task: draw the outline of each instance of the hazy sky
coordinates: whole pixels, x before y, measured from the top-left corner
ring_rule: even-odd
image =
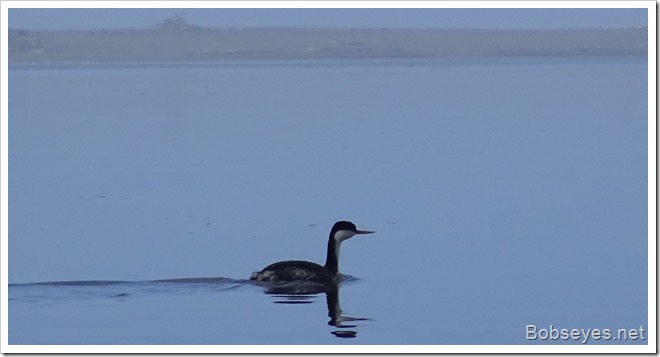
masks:
[[[9,9],[9,28],[36,30],[67,29],[143,28],[153,26],[174,15],[183,15],[190,24],[213,27],[244,26],[339,27],[440,28],[504,28],[527,29],[570,28],[592,28],[638,26],[647,26],[647,9],[642,9]]]

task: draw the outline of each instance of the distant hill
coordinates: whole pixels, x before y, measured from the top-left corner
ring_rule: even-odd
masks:
[[[183,19],[172,18],[150,29],[129,29],[86,31],[34,31],[13,29],[9,31],[9,63],[103,62],[263,60],[369,59],[396,58],[433,58],[493,56],[597,55],[628,54],[647,54],[647,28],[586,29],[582,30],[467,30],[445,29],[345,29],[297,28],[207,28],[189,25]]]

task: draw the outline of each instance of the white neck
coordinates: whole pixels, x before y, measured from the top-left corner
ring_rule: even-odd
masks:
[[[354,236],[356,233],[352,231],[346,230],[340,230],[335,233],[334,238],[335,240],[338,244]]]
[[[335,245],[334,250],[335,248],[335,255],[338,263],[339,262],[340,248],[342,242],[354,236],[356,233],[352,231],[346,230],[339,230],[341,231],[337,231],[334,235]]]

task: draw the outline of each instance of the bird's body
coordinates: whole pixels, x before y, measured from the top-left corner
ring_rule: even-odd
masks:
[[[317,281],[321,280],[330,282],[335,280],[338,277],[328,269],[323,266],[313,262],[297,260],[293,260],[289,261],[283,261],[271,264],[260,271],[261,272],[254,273],[252,279],[262,281],[294,281],[298,280],[303,281]]]
[[[340,246],[341,242],[350,238],[357,234],[364,234],[375,233],[372,231],[366,231],[358,230],[353,223],[346,221],[338,221],[332,228],[328,242],[328,246],[326,262],[324,266],[311,262],[298,260],[282,261],[269,265],[260,271],[253,273],[250,279],[258,281],[308,281],[324,283],[334,283],[338,282],[340,275],[338,268],[338,262]]]

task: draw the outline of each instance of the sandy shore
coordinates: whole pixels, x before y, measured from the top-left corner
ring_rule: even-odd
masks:
[[[647,28],[633,28],[574,30],[461,30],[439,29],[336,29],[274,28],[205,28],[190,26],[184,28],[166,29],[162,28],[91,31],[43,31],[9,30],[9,64],[24,63],[182,61],[362,59],[399,58],[435,58],[491,56],[596,55],[627,54],[647,54]]]

